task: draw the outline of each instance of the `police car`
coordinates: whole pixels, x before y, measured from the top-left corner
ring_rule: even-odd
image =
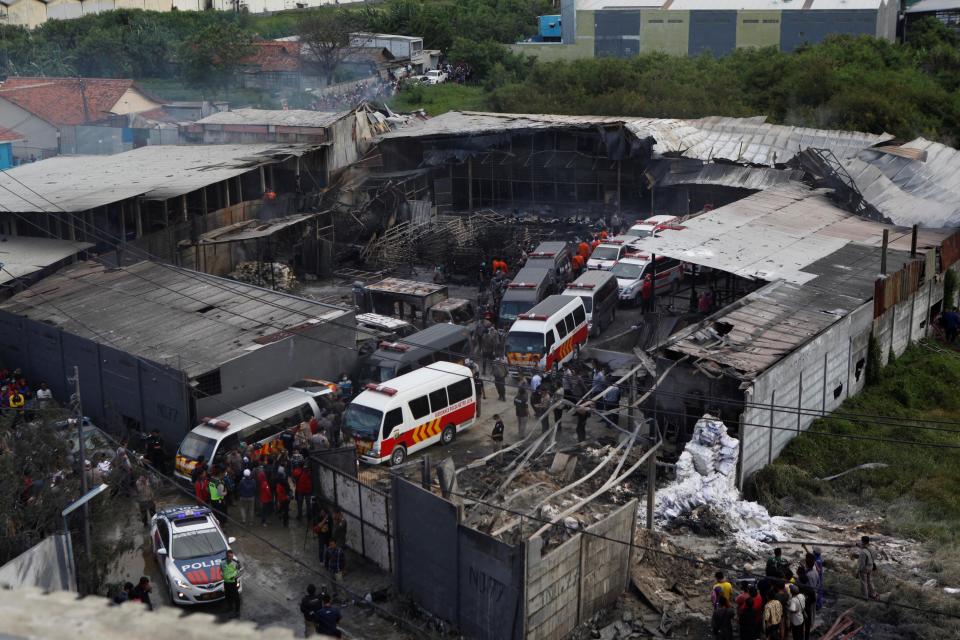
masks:
[[[232,537],[226,538],[212,512],[208,507],[190,506],[179,506],[158,511],[152,520],[151,537],[154,553],[170,592],[171,602],[182,605],[192,605],[221,600],[225,597],[220,565],[230,544],[236,540]]]

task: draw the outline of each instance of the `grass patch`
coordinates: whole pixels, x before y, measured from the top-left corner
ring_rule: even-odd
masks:
[[[797,508],[816,508],[825,498],[878,508],[887,514],[887,526],[892,534],[955,543],[960,543],[960,447],[960,430],[960,353],[934,353],[922,346],[914,346],[881,372],[879,382],[843,404],[833,416],[816,421],[809,432],[794,439],[775,462],[756,475],[751,482],[751,493],[775,513]],[[815,480],[869,462],[888,463],[888,468],[857,471],[827,483]],[[824,436],[817,433],[833,433],[882,438],[888,441],[859,440]],[[896,424],[881,424],[883,419],[860,416],[880,416],[897,419]],[[913,441],[925,446],[892,442],[888,440]],[[944,431],[934,431],[918,427],[935,427]],[[950,420],[958,425],[935,423]]]
[[[431,116],[436,116],[452,110],[469,111],[478,111],[489,110],[488,98],[487,93],[481,86],[445,83],[438,85],[416,85],[405,87],[402,92],[392,97],[388,103],[391,109],[401,112],[405,112],[423,109]]]
[[[231,88],[224,90],[212,91],[191,86],[179,79],[169,78],[140,79],[136,82],[152,95],[162,100],[175,101],[197,101],[204,100],[229,102],[231,108],[252,107],[270,109],[280,108],[279,101],[270,96],[269,92],[257,89]]]

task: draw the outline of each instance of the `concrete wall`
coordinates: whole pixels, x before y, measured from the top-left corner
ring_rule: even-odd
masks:
[[[28,159],[32,153],[39,159],[58,154],[58,148],[57,129],[53,126],[18,106],[0,97],[0,126],[13,129],[24,136],[23,140],[16,141],[13,145],[14,156],[22,160]]]
[[[892,41],[896,39],[899,16],[899,2],[892,0],[887,0],[880,8],[877,14],[875,35],[879,38],[883,38]]]
[[[943,298],[942,278],[937,278],[926,283],[907,300],[895,306],[878,318],[873,319],[873,301],[868,302],[759,376],[747,391],[747,406],[741,417],[741,455],[740,484],[775,459],[794,437],[807,429],[818,416],[818,412],[835,410],[849,397],[861,391],[865,383],[865,369],[870,332],[879,340],[883,363],[891,347],[898,356],[912,342],[924,337],[929,328],[929,309]]]
[[[220,366],[222,393],[216,396],[196,399],[198,415],[220,415],[234,406],[241,406],[282,390],[298,379],[309,377],[333,380],[338,379],[340,373],[351,371],[356,357],[354,346],[356,332],[353,311],[348,311],[330,323],[320,323],[308,330],[262,346]],[[267,327],[267,334],[277,330]]]
[[[399,592],[412,596],[417,603],[432,614],[454,624],[463,635],[480,640],[522,639],[522,603],[523,557],[519,547],[508,545],[481,532],[459,523],[459,510],[455,505],[396,475],[393,479],[391,499],[393,503],[396,569],[394,575]]]
[[[631,546],[622,543],[632,542],[636,520],[637,501],[633,500],[585,531],[596,536],[578,534],[542,556],[542,538],[533,538],[527,542],[524,603],[525,603],[526,640],[559,640],[566,637],[577,625],[589,619],[596,611],[613,604],[628,585]]]
[[[412,597],[418,604],[434,615],[451,622],[457,621],[457,593],[459,581],[456,570],[457,562],[458,515],[456,506],[395,475],[392,479],[392,493],[395,540],[395,578],[397,590]]]
[[[111,111],[116,114],[125,114],[138,113],[158,108],[161,104],[148,98],[135,88],[129,88],[121,97],[113,107]]]

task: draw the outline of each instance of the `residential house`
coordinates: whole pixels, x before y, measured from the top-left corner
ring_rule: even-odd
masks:
[[[0,127],[0,169],[6,169],[14,165],[13,158],[13,143],[23,140],[23,136],[16,131]]]
[[[123,116],[155,109],[161,104],[136,86],[132,79],[15,77],[10,77],[0,85],[0,126],[18,131],[24,136],[13,144],[14,159],[22,162],[67,153],[112,153],[123,150],[123,143],[127,142],[137,146],[134,132],[127,128]]]

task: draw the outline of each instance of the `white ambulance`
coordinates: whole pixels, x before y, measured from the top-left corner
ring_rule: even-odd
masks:
[[[625,235],[630,236],[635,240],[653,236],[663,229],[679,224],[681,218],[671,215],[655,215],[638,222],[626,231]]]
[[[453,441],[457,433],[471,426],[476,420],[477,403],[471,369],[464,366],[444,361],[438,361],[379,384],[371,383],[348,405],[344,415],[344,425],[352,434],[359,460],[376,465],[388,460],[393,465],[402,464],[408,455],[437,443],[448,444]]]
[[[519,315],[516,322],[511,326],[506,338],[506,354],[509,370],[516,376],[524,370],[540,369],[544,371],[570,360],[581,346],[587,343],[589,330],[587,316],[582,299],[578,296],[553,295],[546,298],[528,312]]]

